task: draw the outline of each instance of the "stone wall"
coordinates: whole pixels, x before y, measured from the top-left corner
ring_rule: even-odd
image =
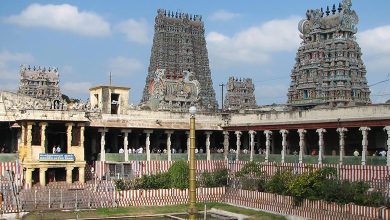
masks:
[[[382,104],[378,105],[363,106],[349,107],[343,107],[328,109],[321,109],[301,111],[272,112],[260,112],[256,114],[232,114],[229,123],[230,126],[242,125],[273,124],[298,124],[309,123],[332,122],[354,121],[371,120],[375,120],[390,119],[390,105],[386,104]]]

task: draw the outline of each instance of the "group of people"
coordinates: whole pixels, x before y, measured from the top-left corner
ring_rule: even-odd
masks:
[[[140,147],[136,149],[134,148],[128,148],[128,153],[131,154],[142,154],[143,152],[143,147]],[[119,151],[119,153],[124,153],[124,149],[122,148],[120,148]]]
[[[52,154],[61,153],[62,150],[60,146],[59,145],[55,146],[55,144],[52,149],[52,153],[54,153]]]

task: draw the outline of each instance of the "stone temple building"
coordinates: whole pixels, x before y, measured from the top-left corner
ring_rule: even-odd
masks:
[[[46,100],[48,99],[52,101],[56,99],[61,100],[61,94],[59,84],[59,76],[58,69],[54,68],[48,68],[37,66],[39,67],[33,66],[33,67],[21,65],[20,70],[20,83],[19,87],[18,94],[26,95],[35,98]]]
[[[248,78],[240,79],[233,77],[229,77],[229,80],[227,84],[226,83],[227,92],[224,103],[224,109],[235,110],[254,108],[256,107],[256,100],[254,92],[255,90],[254,85],[252,81],[252,79]]]
[[[217,107],[211,81],[204,38],[204,29],[200,16],[193,16],[159,10],[156,20],[156,32],[144,96],[144,100],[156,102],[156,110],[129,105],[130,88],[103,85],[90,88],[90,100],[86,103],[58,103],[53,107],[50,101],[32,97],[33,93],[25,95],[4,91],[0,91],[0,171],[5,170],[3,162],[6,157],[14,164],[16,179],[27,188],[37,184],[44,186],[52,181],[83,182],[95,177],[101,180],[110,177],[138,175],[161,170],[169,161],[187,159],[190,145],[190,114],[186,106],[191,104],[203,106],[196,114],[195,148],[200,150],[196,158],[206,163],[212,160],[237,161],[243,160],[302,164],[316,161],[320,164],[325,163],[350,164],[357,161],[363,165],[376,165],[377,157],[370,156],[376,152],[387,151],[387,158],[381,157],[379,162],[390,167],[390,104],[360,105],[369,103],[369,92],[365,79],[365,70],[361,60],[360,50],[353,37],[356,32],[357,16],[350,8],[350,1],[344,1],[339,7],[323,17],[321,10],[308,12],[308,19],[300,24],[304,42],[298,53],[297,63],[292,74],[293,82],[289,92],[289,104],[294,106],[337,105],[337,108],[292,109],[275,107],[223,112],[206,110],[208,105]],[[248,103],[252,100],[251,92],[253,85],[250,80],[239,81],[230,77],[233,87],[231,91],[238,93],[246,87]],[[183,110],[157,111],[166,100],[178,103]],[[361,156],[352,156],[356,150]],[[160,165],[157,160],[165,160]],[[339,52],[344,55],[335,57]],[[199,104],[196,97],[201,98]]]
[[[149,68],[143,95],[141,102],[151,104],[153,109],[168,109],[175,106],[175,109],[187,109],[191,104],[196,106],[201,109],[213,110],[218,108],[210,72],[208,56],[206,45],[204,24],[200,15],[191,15],[187,13],[176,12],[159,9],[155,20],[155,30]],[[159,88],[155,89],[156,81],[167,82],[170,88]],[[196,89],[192,88],[194,83],[200,86]],[[194,81],[189,84],[183,81]],[[174,90],[172,92],[164,90]]]
[[[306,13],[306,18],[299,22],[298,27],[301,34],[302,42],[296,56],[296,63],[293,68],[291,76],[291,82],[288,94],[288,104],[294,107],[309,108],[319,105],[336,106],[365,105],[371,103],[370,98],[370,92],[366,78],[366,69],[362,59],[362,52],[356,40],[357,26],[359,19],[355,11],[351,9],[352,4],[351,0],[344,0],[339,5],[337,9],[335,4],[331,10],[327,6],[326,12],[322,9],[308,10]]]

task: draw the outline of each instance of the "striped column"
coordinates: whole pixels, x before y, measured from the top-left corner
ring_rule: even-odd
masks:
[[[229,143],[229,132],[227,131],[223,131],[224,139],[223,146],[224,144],[224,160],[228,160]]]
[[[318,160],[318,164],[322,164],[323,162],[324,148],[323,150],[324,146],[324,136],[323,138],[325,131],[326,133],[326,130],[322,128],[318,129],[315,131],[318,133],[319,137],[319,149]]]
[[[265,162],[268,162],[269,161],[270,147],[271,143],[270,140],[272,133],[273,132],[269,130],[265,130],[264,133],[266,136],[266,149]]]
[[[167,135],[167,149],[168,157],[168,161],[171,161],[171,152],[172,154],[171,149],[171,135],[172,135],[174,131],[168,130],[170,131],[165,131],[165,132]]]
[[[237,140],[236,141],[236,161],[240,160],[239,159],[240,150],[241,142],[240,138],[241,138],[242,133],[241,131],[237,131],[235,132]]]
[[[337,128],[337,132],[339,133],[339,143],[340,157],[339,164],[342,165],[343,163],[343,158],[345,154],[345,132],[349,131],[348,130],[347,128]]]
[[[256,135],[256,131],[251,130],[249,131],[250,137],[250,161],[253,161],[254,149],[254,143],[255,145],[254,136]]]
[[[287,139],[286,141],[287,137],[288,131],[284,129],[282,130],[280,130],[280,132],[282,135],[282,145],[281,158],[282,156],[281,162],[284,163],[285,161],[286,148],[287,144]]]
[[[100,129],[97,131],[101,133],[101,139],[100,143],[101,141],[100,157],[100,161],[105,161],[105,135],[107,131],[108,133],[108,129]]]
[[[206,153],[207,161],[210,161],[211,159],[210,144],[210,137],[212,133],[211,131],[207,131],[205,132],[206,136],[206,144],[205,142],[206,148]]]
[[[384,129],[386,132],[388,136],[387,143],[387,148],[388,146],[387,151],[387,166],[390,166],[390,126],[386,126],[385,128],[384,126]]]
[[[153,130],[144,130],[144,133],[146,134],[145,145],[146,150],[145,148],[147,159],[147,161],[150,161],[151,160],[150,147],[150,136],[153,132]]]
[[[298,129],[299,137],[300,138],[299,145],[300,149],[299,147],[299,163],[303,163],[303,157],[305,145],[305,134],[308,132],[304,129]]]
[[[123,145],[124,147],[124,152],[125,162],[129,161],[128,160],[128,154],[129,156],[128,147],[128,134],[131,133],[131,129],[122,129],[121,131],[124,135]]]
[[[362,158],[361,165],[366,165],[367,145],[368,147],[368,131],[372,130],[368,127],[360,127],[359,129],[362,133],[363,138],[362,139]]]

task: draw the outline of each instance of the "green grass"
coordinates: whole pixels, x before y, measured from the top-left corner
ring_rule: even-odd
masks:
[[[186,213],[188,206],[187,204],[182,204],[180,205],[163,206],[143,207],[136,207],[132,206],[128,207],[112,208],[99,208],[95,210],[89,210],[76,212],[74,211],[54,211],[36,212],[32,212],[23,217],[23,219],[30,220],[40,220],[63,219],[76,218],[78,213],[79,218],[102,218],[109,217],[132,216],[140,216],[161,214],[176,213]],[[250,217],[246,219],[257,219],[264,220],[275,219],[279,220],[286,219],[282,216],[254,210],[243,208],[221,203],[206,203],[207,209],[213,208],[245,215]],[[205,203],[197,203],[198,210],[203,212]]]

